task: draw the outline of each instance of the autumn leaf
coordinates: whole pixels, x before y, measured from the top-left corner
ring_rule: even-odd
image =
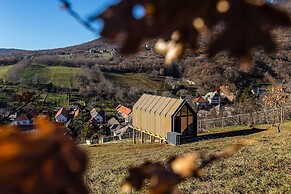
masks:
[[[164,55],[166,59],[166,63],[171,63],[181,58],[185,49],[189,46],[195,49],[197,45],[197,40],[202,33],[206,31],[216,34],[215,26],[223,24],[225,27],[222,32],[216,36],[213,36],[208,49],[210,58],[221,51],[225,50],[229,51],[229,55],[241,58],[250,58],[253,49],[263,49],[268,52],[274,51],[276,46],[271,33],[274,27],[283,26],[290,26],[290,18],[288,14],[261,0],[176,0],[169,1],[163,0],[139,0],[135,1],[129,0],[123,0],[118,4],[110,7],[100,16],[95,16],[104,20],[104,27],[102,32],[102,36],[115,40],[122,40],[124,44],[121,49],[121,53],[126,54],[136,52],[140,44],[143,39],[157,37],[159,40],[156,45],[157,51]],[[136,6],[142,6],[144,9],[144,17],[135,19],[133,11]]]
[[[0,193],[7,194],[40,194],[55,194],[59,193],[72,194],[76,193],[80,194],[84,193],[88,193],[86,188],[83,183],[82,176],[85,170],[87,162],[87,157],[85,153],[76,146],[74,142],[64,135],[64,128],[53,124],[44,118],[37,119],[37,130],[33,133],[23,133],[12,127],[1,127],[0,134]]]

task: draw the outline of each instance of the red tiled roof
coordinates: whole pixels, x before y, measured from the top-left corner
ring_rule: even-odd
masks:
[[[62,114],[64,116],[67,118],[68,118],[69,113],[65,108],[61,108],[57,113],[55,116],[55,118]]]
[[[116,110],[123,114],[128,115],[132,112],[132,110],[122,105],[118,105],[120,106],[117,106]]]
[[[202,102],[207,103],[208,102],[205,98],[201,97],[197,97],[199,98],[195,98],[194,101],[194,102],[198,103],[196,102]]]
[[[14,120],[17,121],[28,121],[26,120],[30,121],[29,120],[26,115],[23,114],[21,115]]]

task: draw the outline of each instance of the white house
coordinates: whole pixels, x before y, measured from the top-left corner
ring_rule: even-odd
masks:
[[[55,121],[61,123],[66,123],[68,120],[69,113],[66,109],[62,108],[57,112],[57,114],[55,116]]]
[[[209,103],[209,104],[214,105],[219,105],[221,102],[221,100],[219,92],[216,90],[217,91],[207,93],[204,97]]]
[[[23,114],[21,115],[15,119],[12,123],[15,125],[30,125],[30,120],[26,117],[27,116]]]
[[[98,123],[103,123],[103,118],[96,109],[97,108],[93,108],[90,112],[91,116],[91,118],[95,119]]]

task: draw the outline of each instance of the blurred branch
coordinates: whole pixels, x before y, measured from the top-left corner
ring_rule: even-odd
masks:
[[[97,29],[96,29],[88,22],[80,16],[77,12],[73,10],[70,2],[66,0],[58,0],[62,3],[61,8],[67,10],[68,13],[74,18],[82,25],[90,31],[95,34],[97,33]]]

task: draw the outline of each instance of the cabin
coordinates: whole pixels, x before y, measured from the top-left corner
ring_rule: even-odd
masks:
[[[138,101],[134,104],[132,112],[132,124],[134,129],[142,132],[151,136],[175,145],[182,144],[184,139],[192,139],[197,137],[197,114],[189,103],[186,99],[178,99],[153,95],[143,94]]]

